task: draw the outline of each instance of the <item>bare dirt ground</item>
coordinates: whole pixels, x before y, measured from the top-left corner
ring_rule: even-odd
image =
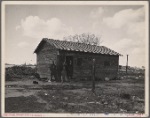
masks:
[[[95,93],[94,95],[91,91],[92,82],[88,81],[77,82],[63,83],[59,83],[53,82],[49,83],[36,80],[40,83],[36,85],[34,84],[33,83],[33,79],[23,79],[25,80],[17,81],[6,81],[5,88],[5,112],[8,113],[44,113],[144,113],[144,80],[142,79],[137,79],[139,80],[133,79],[116,80],[106,81],[102,81],[96,82],[96,86]]]

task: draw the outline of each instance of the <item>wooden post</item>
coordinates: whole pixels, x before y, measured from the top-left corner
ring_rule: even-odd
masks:
[[[92,74],[92,92],[95,93],[95,59],[93,59],[93,63]]]
[[[126,69],[126,73],[127,75],[128,67],[128,56],[127,54],[127,58]]]

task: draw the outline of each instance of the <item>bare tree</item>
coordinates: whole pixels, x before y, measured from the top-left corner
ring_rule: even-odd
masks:
[[[81,33],[83,34],[78,34],[67,36],[69,37],[66,37],[62,38],[66,41],[70,41],[82,43],[94,45],[100,45],[102,42],[101,37],[96,36],[95,34],[87,33]]]

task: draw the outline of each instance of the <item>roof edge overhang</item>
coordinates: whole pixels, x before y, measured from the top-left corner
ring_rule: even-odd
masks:
[[[43,43],[48,42],[49,39],[48,38],[43,38],[36,48],[33,53],[37,53]],[[110,55],[110,56],[123,56],[122,54],[116,52],[117,54],[116,55],[110,55],[110,54],[102,54],[102,53],[92,53],[92,52],[85,52],[85,51],[75,51],[75,50],[73,52],[92,53],[92,54],[100,54],[100,55]],[[63,50],[63,51],[72,51],[72,50],[59,49],[53,44],[50,43],[49,44],[53,45],[54,47],[56,47],[58,50]],[[104,48],[105,46],[103,46]],[[110,49],[111,51],[112,49]],[[107,48],[107,47],[106,48]],[[115,52],[115,51],[114,51]]]
[[[40,48],[41,45],[45,42],[47,42],[44,40],[48,38],[43,38],[40,42],[36,48],[33,53],[37,53]]]
[[[82,51],[69,50],[61,49],[57,49],[60,51],[75,52],[74,53],[76,52],[77,54],[77,52],[82,53],[86,53],[90,54],[101,55],[114,56],[123,56],[123,55],[119,53],[116,55],[105,54],[99,53],[86,52]]]

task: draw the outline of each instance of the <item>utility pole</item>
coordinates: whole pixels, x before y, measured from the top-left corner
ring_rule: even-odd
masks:
[[[93,63],[92,74],[92,92],[95,93],[95,59],[93,59]]]
[[[127,58],[126,69],[126,73],[127,75],[128,67],[128,56],[127,54]]]

